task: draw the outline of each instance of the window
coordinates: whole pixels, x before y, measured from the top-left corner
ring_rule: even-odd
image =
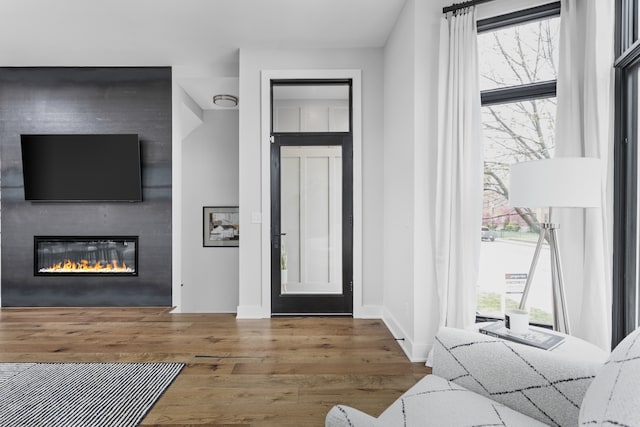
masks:
[[[350,108],[351,84],[347,81],[321,81],[279,80],[272,83],[272,129],[274,133],[350,132]]]
[[[612,346],[616,345],[627,335],[640,325],[639,316],[640,251],[640,210],[638,192],[640,188],[640,175],[638,171],[639,155],[638,144],[640,140],[637,124],[640,111],[638,100],[640,93],[640,41],[638,35],[640,6],[638,0],[616,0],[616,114],[614,160],[614,250],[613,279],[613,327]]]
[[[492,18],[478,22],[478,44],[483,123],[484,167],[484,182],[482,232],[479,279],[477,286],[477,311],[479,319],[502,317],[505,309],[518,307],[538,238],[539,223],[548,220],[548,211],[539,209],[511,208],[508,203],[509,185],[509,165],[516,162],[554,157],[555,139],[556,89],[560,3],[546,5]],[[527,303],[533,323],[551,325],[553,321],[551,276],[548,245],[544,246],[540,256]]]

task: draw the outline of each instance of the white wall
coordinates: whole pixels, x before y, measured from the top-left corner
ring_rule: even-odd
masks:
[[[176,73],[172,69],[172,302],[176,312],[180,311],[182,303],[181,281],[182,275],[182,179],[182,145],[183,137],[187,135],[197,121],[190,118],[185,118],[184,115],[195,116],[200,119],[203,111],[193,108],[193,101],[180,86],[176,80]]]
[[[203,206],[238,206],[238,110],[204,110],[202,116],[204,122],[183,140],[182,151],[182,312],[235,312],[238,304],[238,275],[239,267],[237,247],[203,247]]]
[[[414,176],[416,184],[414,188],[415,212],[414,222],[417,239],[413,240],[417,263],[414,267],[415,280],[418,285],[414,291],[414,300],[415,308],[414,323],[415,327],[414,344],[411,355],[412,360],[424,360],[433,343],[433,339],[439,326],[437,322],[438,299],[434,264],[423,260],[435,260],[435,218],[437,139],[438,93],[438,71],[439,35],[442,4],[421,1],[416,3],[414,14],[416,19],[415,68],[416,66],[415,92],[423,95],[416,98],[415,107],[416,150],[414,160]]]
[[[241,103],[239,123],[240,155],[240,225],[242,230],[242,242],[240,248],[240,286],[238,316],[243,317],[259,317],[271,314],[263,310],[269,303],[263,300],[262,290],[264,277],[258,267],[262,262],[261,241],[262,227],[270,227],[266,224],[251,223],[252,213],[269,211],[269,206],[262,206],[261,155],[261,70],[362,69],[362,188],[363,222],[362,226],[363,242],[362,301],[353,303],[371,307],[370,314],[379,316],[382,303],[382,272],[383,260],[382,237],[383,209],[382,199],[383,177],[383,100],[382,49],[321,49],[275,50],[240,49],[240,95]]]
[[[425,360],[438,325],[437,298],[433,253],[437,120],[437,69],[439,26],[442,5],[422,0],[408,0],[387,42],[384,52],[385,141],[384,152],[384,261],[384,320],[396,337],[405,339],[399,342],[411,360]]]
[[[413,219],[414,215],[414,165],[412,161],[415,153],[414,107],[415,99],[415,78],[414,53],[415,47],[413,2],[407,2],[385,47],[384,54],[384,94],[385,104],[384,133],[385,137],[384,152],[384,220],[383,224],[384,246],[384,296],[385,318],[388,324],[398,338],[413,341],[414,334],[413,321],[414,314],[413,297],[415,288],[413,273],[415,258],[413,245],[414,239]]]
[[[172,301],[175,313],[185,311],[182,303],[183,291],[183,279],[193,281],[193,275],[188,272],[183,277],[183,260],[190,265],[187,255],[192,255],[192,248],[186,248],[183,252],[183,244],[188,243],[190,239],[197,239],[194,234],[191,238],[185,234],[185,227],[194,226],[190,211],[195,208],[189,203],[183,203],[184,183],[183,166],[188,176],[190,172],[190,165],[188,161],[183,161],[183,149],[186,139],[203,123],[206,112],[183,88],[189,87],[193,94],[194,86],[209,93],[216,93],[220,87],[219,82],[223,80],[226,89],[226,82],[238,73],[237,64],[227,63],[204,65],[172,66],[172,235]],[[225,130],[222,134],[234,133],[237,148],[237,111],[235,111],[236,123],[226,123],[220,128]],[[204,284],[212,273],[206,272],[198,278],[201,284],[204,297],[212,290]],[[235,202],[237,206],[237,154],[236,154],[231,174],[236,182]],[[222,311],[236,311],[225,301]],[[237,89],[227,91],[237,95]],[[237,295],[237,279],[234,287]],[[202,210],[202,203],[198,209]],[[202,223],[200,218],[198,224]]]

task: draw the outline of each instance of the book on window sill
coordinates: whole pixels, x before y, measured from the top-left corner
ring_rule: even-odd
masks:
[[[491,336],[539,348],[545,350],[552,350],[564,342],[565,338],[559,335],[549,333],[536,329],[530,329],[526,334],[517,334],[510,331],[504,326],[504,322],[498,321],[479,328],[479,332]]]

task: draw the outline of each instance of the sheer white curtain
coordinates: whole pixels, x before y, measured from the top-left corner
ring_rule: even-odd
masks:
[[[476,284],[478,276],[482,206],[483,166],[482,134],[477,53],[477,37],[475,8],[469,8],[454,15],[444,16],[441,22],[439,64],[439,98],[436,213],[435,234],[435,262],[440,314],[440,325],[462,328],[474,323],[476,307]]]
[[[602,209],[578,209],[554,211],[554,221],[560,224],[559,237],[572,333],[605,349],[610,349],[611,333],[612,275],[611,270],[612,258],[612,203],[613,117],[614,1],[594,0],[562,0],[559,55],[556,130],[556,157],[571,156],[595,157],[601,159],[604,177],[601,191]]]

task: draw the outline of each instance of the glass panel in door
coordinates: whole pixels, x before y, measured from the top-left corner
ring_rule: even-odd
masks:
[[[339,294],[343,293],[342,244],[342,146],[282,146],[280,152],[281,178],[280,182],[281,236],[281,294]]]

